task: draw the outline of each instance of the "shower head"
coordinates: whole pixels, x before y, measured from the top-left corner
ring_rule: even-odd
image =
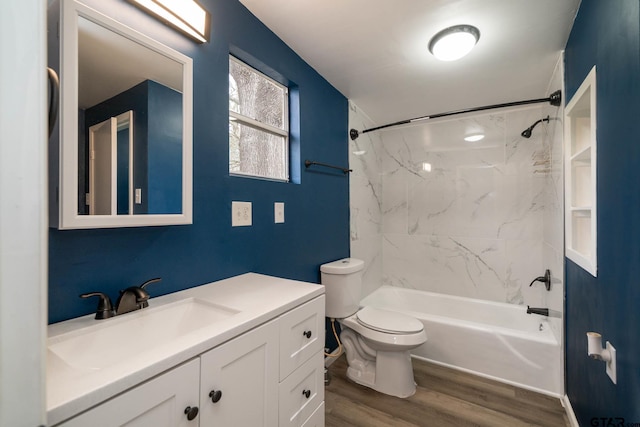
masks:
[[[522,137],[526,138],[530,138],[532,134],[533,129],[540,123],[544,121],[548,123],[550,120],[550,116],[548,115],[547,117],[539,120],[534,123],[528,128],[524,130],[521,134]]]

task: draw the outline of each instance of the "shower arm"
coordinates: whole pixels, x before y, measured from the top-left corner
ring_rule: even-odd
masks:
[[[362,134],[383,129],[394,126],[403,125],[425,120],[429,120],[461,114],[488,110],[502,108],[524,105],[546,102],[548,102],[553,106],[560,106],[562,99],[562,95],[561,90],[557,90],[548,97],[535,99],[503,103],[465,109],[429,115],[400,121],[359,131],[355,129],[351,129],[349,133],[351,140],[355,140]]]

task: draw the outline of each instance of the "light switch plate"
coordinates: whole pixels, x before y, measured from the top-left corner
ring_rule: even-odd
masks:
[[[606,345],[606,349],[609,350],[611,357],[610,361],[606,363],[606,372],[614,384],[617,384],[617,376],[616,353],[616,349],[607,340]]]
[[[275,202],[274,205],[274,222],[277,223],[283,223],[285,222],[284,209],[285,205],[284,202]]]
[[[232,201],[232,227],[241,226],[252,226],[252,203],[248,202]]]

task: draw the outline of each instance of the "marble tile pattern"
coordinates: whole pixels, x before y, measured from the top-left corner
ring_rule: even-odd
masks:
[[[551,324],[560,339],[563,298],[563,239],[562,108],[539,103],[533,106],[408,125],[362,135],[355,141],[349,141],[351,175],[350,181],[351,229],[351,255],[366,261],[364,295],[383,284],[495,301],[551,308],[560,316]],[[350,103],[349,127],[360,130],[375,126],[355,104]],[[542,284],[529,285],[533,278],[543,275],[546,268],[551,269],[554,283],[551,292],[546,292]],[[529,140],[520,135],[523,130],[549,114],[551,122],[538,124]],[[562,87],[560,60],[548,93]],[[465,142],[464,136],[482,132],[486,137],[480,142]]]
[[[547,112],[537,106],[401,127],[382,132],[382,278],[384,284],[503,302],[522,304],[530,300],[542,302],[540,288],[528,286],[532,279],[543,274],[543,237],[548,178],[551,167],[550,144],[543,142],[547,132],[547,124],[538,125],[528,140],[519,134]],[[463,137],[474,133],[485,133],[485,138],[478,142],[466,142]]]
[[[541,306],[550,308],[555,315],[549,319],[554,333],[559,342],[563,343],[564,279],[564,191],[563,157],[564,111],[564,101],[560,107],[555,107],[548,105],[544,108],[544,116],[549,115],[551,119],[543,141],[547,146],[549,171],[545,175],[546,181],[544,186],[543,237],[543,260],[545,267],[550,269],[552,277],[552,286],[550,292],[544,292],[542,297]],[[560,58],[553,75],[550,86],[550,92],[562,87],[563,65],[562,58]]]
[[[373,132],[360,135],[355,141],[349,139],[349,165],[353,171],[349,176],[350,194],[350,246],[351,256],[365,261],[365,270],[363,276],[363,297],[381,286],[382,282],[382,209],[381,149],[382,143],[379,133]],[[372,121],[354,104],[349,102],[349,127],[360,131],[374,126]]]

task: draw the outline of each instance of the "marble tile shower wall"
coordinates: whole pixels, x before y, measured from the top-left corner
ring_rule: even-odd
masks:
[[[552,119],[547,127],[543,142],[545,149],[549,156],[548,161],[549,169],[545,175],[543,223],[543,260],[544,268],[550,269],[552,276],[552,286],[550,292],[543,292],[541,307],[548,307],[555,315],[549,319],[551,326],[559,342],[563,343],[564,283],[564,189],[563,158],[564,108],[547,105],[543,109],[543,117],[548,115]],[[550,92],[562,87],[563,65],[561,57],[551,79]]]
[[[546,113],[541,107],[529,108],[398,128],[380,133],[382,140],[382,280],[384,284],[481,299],[520,304],[525,303],[533,305],[543,302],[543,292],[537,287],[529,288],[530,281],[544,272],[543,252],[545,204],[549,196],[547,188],[550,165],[550,144],[544,143],[547,125],[539,125],[528,140],[519,134]],[[487,136],[481,141],[473,143],[464,141],[463,137],[480,130]]]
[[[353,171],[350,175],[350,244],[351,256],[365,261],[365,269],[363,277],[363,294],[367,295],[379,287],[382,282],[382,183],[381,174],[382,142],[379,133],[362,134],[356,141],[349,140],[349,164]],[[349,127],[360,130],[373,127],[373,122],[350,101],[349,106]]]

